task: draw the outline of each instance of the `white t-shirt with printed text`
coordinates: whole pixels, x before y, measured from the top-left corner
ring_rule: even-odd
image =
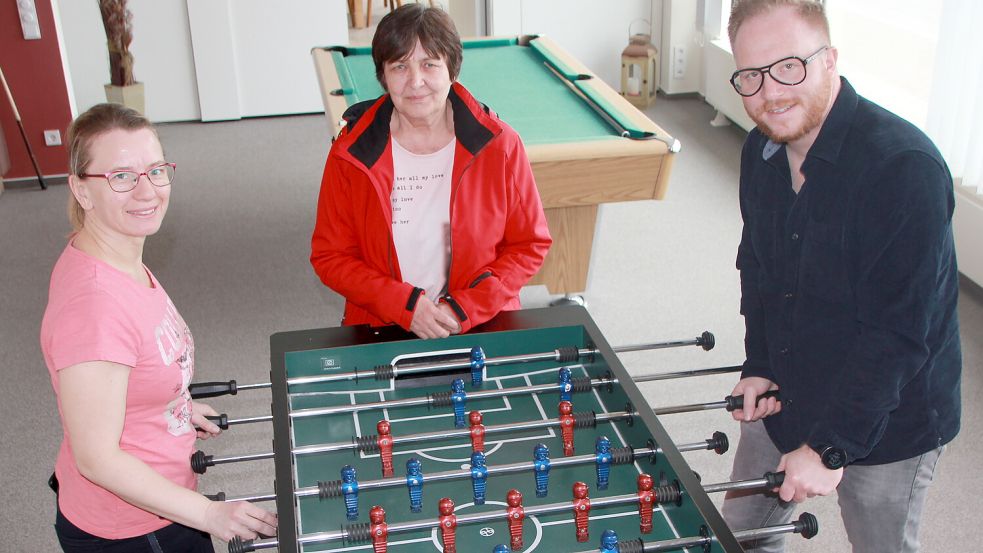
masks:
[[[391,197],[393,221],[393,234],[400,270],[404,281],[416,287],[423,288],[430,299],[435,302],[446,290],[450,258],[450,207],[451,181],[456,139],[450,141],[446,146],[431,154],[415,154],[400,146],[396,140],[392,139],[394,179]]]

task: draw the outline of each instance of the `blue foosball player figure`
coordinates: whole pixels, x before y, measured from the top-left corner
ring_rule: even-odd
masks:
[[[475,505],[481,505],[485,503],[485,493],[488,470],[485,464],[486,461],[484,453],[477,451],[472,453],[471,458],[471,473]]]
[[[602,534],[600,542],[601,546],[599,550],[600,553],[620,553],[620,548],[618,544],[618,538],[616,532],[610,529],[606,529]]]
[[[466,399],[465,384],[463,379],[455,379],[451,385],[451,393],[450,397],[453,405],[455,420],[455,427],[460,428],[467,426],[467,422],[465,417],[466,409]]]
[[[346,509],[346,516],[349,521],[356,521],[358,518],[358,485],[355,468],[350,465],[345,465],[341,470],[341,479],[342,481],[341,488],[345,503]]]
[[[573,387],[571,381],[571,373],[568,367],[561,367],[558,372],[558,381],[560,396],[560,401],[572,401],[572,395]]]
[[[537,497],[546,497],[548,493],[548,487],[549,475],[551,464],[548,447],[544,444],[540,443],[534,447],[534,469]]]
[[[410,502],[411,512],[418,513],[422,511],[422,489],[424,481],[424,476],[422,472],[422,464],[417,458],[410,458],[406,464],[407,474],[406,479]]]
[[[611,443],[609,439],[605,436],[601,436],[597,438],[595,448],[596,461],[597,489],[604,490],[608,488],[610,468],[612,462]]]
[[[511,549],[506,545],[502,544],[498,544],[493,550],[493,553],[512,553]]]
[[[483,370],[485,366],[485,354],[482,348],[476,346],[471,349],[470,366],[473,386],[478,386],[482,383],[483,377]]]

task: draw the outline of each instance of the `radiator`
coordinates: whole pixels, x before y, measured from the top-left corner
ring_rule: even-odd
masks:
[[[720,120],[719,116],[722,115],[748,132],[756,126],[745,112],[742,101],[729,82],[729,78],[736,69],[734,59],[727,41],[723,39],[717,39],[709,42],[704,49],[705,54],[706,82],[706,101],[718,111],[718,117],[715,122]]]

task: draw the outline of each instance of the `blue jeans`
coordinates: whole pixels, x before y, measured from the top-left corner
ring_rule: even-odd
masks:
[[[62,549],[67,553],[214,553],[210,537],[206,533],[178,524],[171,524],[154,532],[131,538],[114,540],[97,537],[78,528],[64,517],[59,508],[56,515],[55,529]]]
[[[837,489],[838,501],[847,535],[855,553],[918,553],[918,529],[927,490],[932,481],[937,462],[945,446],[912,458],[882,465],[850,465],[845,468],[843,477]],[[797,504],[782,502],[775,493],[752,490],[727,494],[721,513],[732,530],[739,530],[788,523],[792,518]],[[735,456],[731,480],[760,479],[766,472],[776,470],[782,453],[774,446],[761,421],[751,423],[741,423],[741,437]],[[743,544],[747,553],[778,553],[784,551],[785,536],[776,536]]]

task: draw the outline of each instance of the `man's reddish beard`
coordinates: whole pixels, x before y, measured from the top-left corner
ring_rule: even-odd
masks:
[[[773,143],[788,143],[801,138],[822,124],[824,114],[829,103],[832,87],[832,83],[828,78],[825,86],[810,96],[804,97],[798,102],[805,111],[805,117],[801,126],[785,134],[781,134],[767,125],[764,120],[763,114],[770,110],[785,106],[789,104],[778,102],[767,102],[750,116],[757,126]]]

